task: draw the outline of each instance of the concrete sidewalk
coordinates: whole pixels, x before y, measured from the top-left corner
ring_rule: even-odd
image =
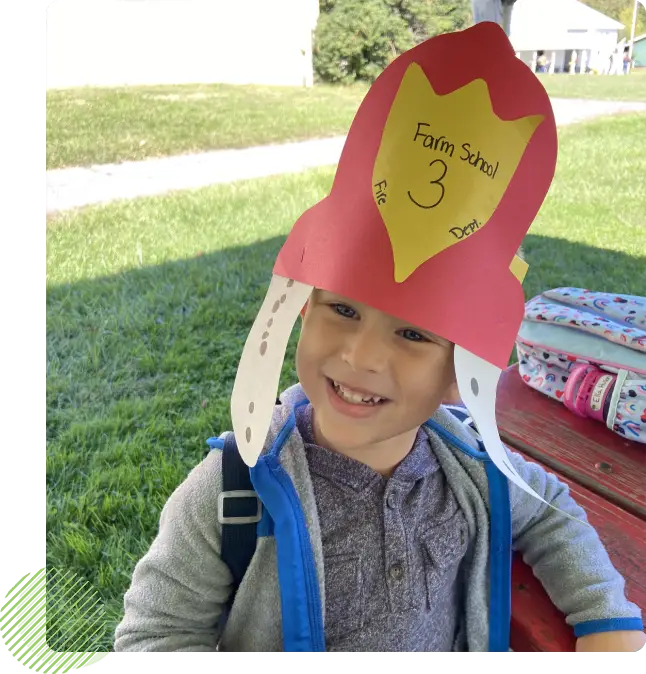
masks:
[[[161,194],[174,190],[194,189],[218,183],[229,183],[239,180],[300,171],[313,167],[337,164],[345,138],[345,136],[291,143],[230,150],[222,150],[117,164],[77,167],[47,171],[47,214],[88,205]],[[604,115],[635,111],[646,111],[646,103],[563,99],[551,99],[557,123],[563,125]]]

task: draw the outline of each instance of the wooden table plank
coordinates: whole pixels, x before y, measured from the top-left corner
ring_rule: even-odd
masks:
[[[569,652],[575,650],[576,640],[573,630],[567,624],[564,615],[553,604],[540,583],[534,576],[531,568],[523,562],[519,555],[514,555],[512,566],[512,580],[510,646],[513,651],[520,652],[542,651],[551,652]]]
[[[637,604],[646,615],[646,570],[643,561],[646,557],[646,522],[632,514],[625,511],[596,494],[561,475],[557,476],[570,487],[571,496],[586,510],[591,525],[596,529],[614,565],[626,580],[626,593],[629,600]],[[518,555],[514,557],[512,575],[512,603],[511,648],[516,651],[552,651],[573,650],[575,645],[573,630],[565,623],[565,617],[552,603],[539,581],[534,577],[530,567],[524,564]],[[530,456],[523,454],[525,459],[541,464]]]
[[[515,365],[504,372],[498,388],[496,411],[501,438],[508,445],[543,463],[559,474],[567,477],[638,517],[646,521],[646,445],[627,440],[607,429],[602,423],[577,417],[563,405],[532,389],[523,382]]]

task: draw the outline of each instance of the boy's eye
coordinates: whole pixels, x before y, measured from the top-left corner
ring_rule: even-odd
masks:
[[[356,315],[356,311],[350,307],[346,305],[337,303],[331,305],[332,309],[337,313],[342,316],[346,318],[354,318]]]
[[[415,341],[419,342],[426,341],[430,341],[418,332],[414,330],[410,329],[403,329],[400,334],[406,339],[410,341]]]

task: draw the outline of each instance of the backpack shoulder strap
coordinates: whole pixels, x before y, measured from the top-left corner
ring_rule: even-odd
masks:
[[[222,528],[220,556],[233,574],[233,590],[228,605],[232,605],[235,595],[255,552],[257,539],[257,525],[262,517],[262,503],[255,491],[250,477],[249,468],[244,462],[238,451],[234,433],[229,433],[225,438],[222,448],[222,479],[221,492],[218,498],[218,520]],[[212,449],[219,445],[221,439],[216,445],[215,438],[210,438],[207,442]],[[278,397],[275,405],[282,404]]]
[[[262,514],[262,504],[253,488],[248,468],[239,454],[234,434],[230,433],[226,436],[222,453],[222,489],[218,499],[218,519],[222,526],[221,549],[221,558],[228,565],[233,577],[233,598],[245,574],[256,548],[257,526]]]

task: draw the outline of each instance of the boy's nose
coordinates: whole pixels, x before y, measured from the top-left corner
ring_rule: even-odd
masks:
[[[344,343],[342,355],[343,360],[355,371],[379,372],[383,370],[387,364],[390,348],[386,341],[373,330],[365,329],[356,331],[354,334],[348,336]]]

